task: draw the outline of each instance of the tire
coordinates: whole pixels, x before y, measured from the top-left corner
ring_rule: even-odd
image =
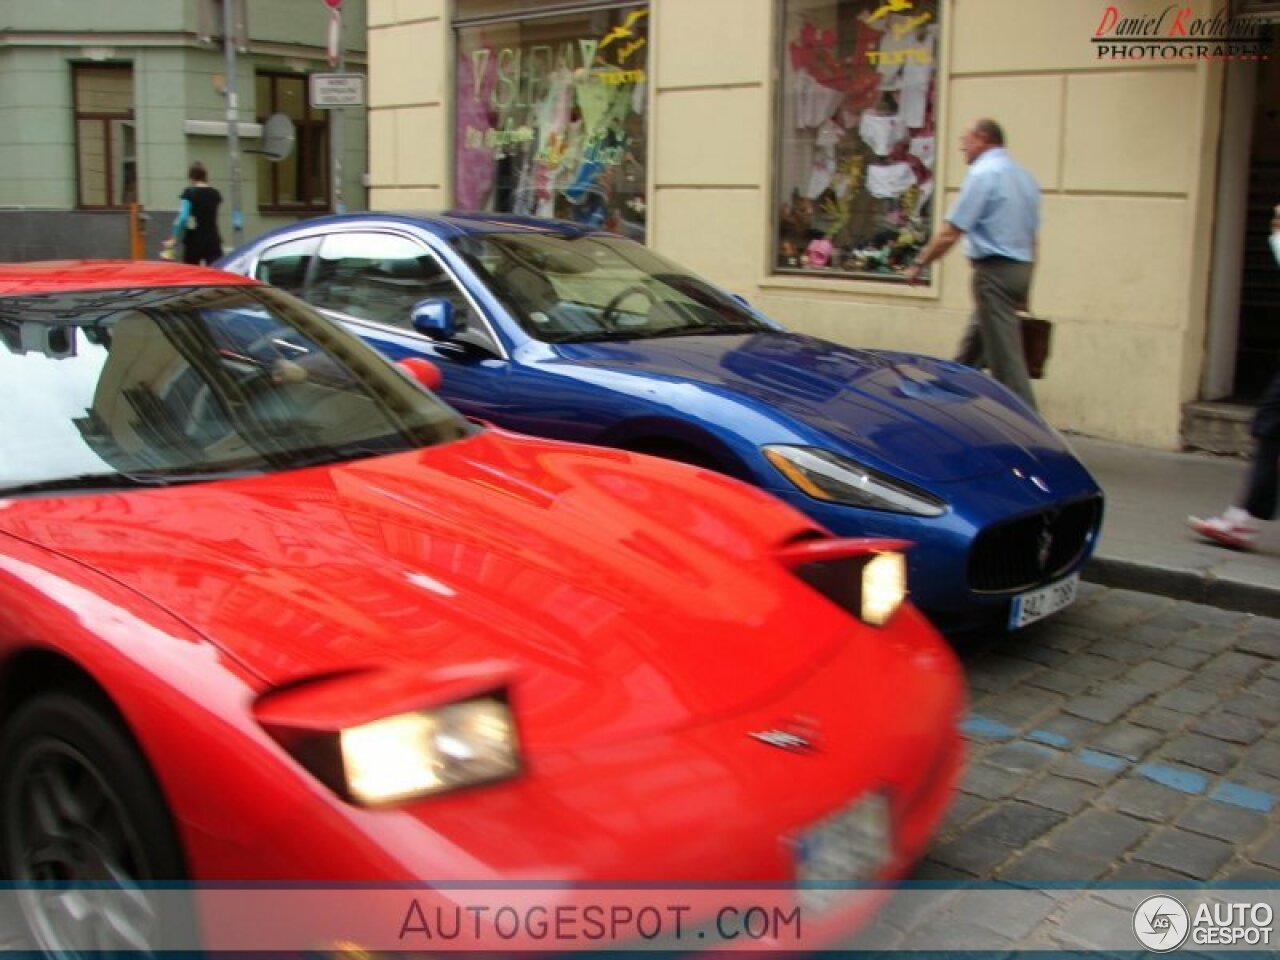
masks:
[[[185,881],[182,852],[167,805],[142,755],[116,718],[101,707],[67,692],[43,694],[18,707],[0,741],[0,873],[16,887],[24,920],[35,943],[47,953],[66,956],[92,950],[153,952],[165,945],[191,941],[184,934],[192,932],[189,898],[184,892],[149,889],[157,881]]]

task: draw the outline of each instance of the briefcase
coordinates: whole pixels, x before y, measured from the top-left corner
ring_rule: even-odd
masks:
[[[1028,374],[1031,379],[1042,379],[1051,348],[1052,326],[1050,321],[1027,312],[1020,312],[1018,316],[1020,321],[1023,348]]]

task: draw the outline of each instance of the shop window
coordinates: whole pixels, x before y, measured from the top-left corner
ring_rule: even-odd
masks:
[[[321,211],[329,209],[328,142],[328,124],[327,111],[309,106],[308,77],[298,74],[259,73],[256,77],[256,103],[259,123],[275,113],[284,113],[294,122],[296,134],[294,149],[286,159],[277,162],[258,156],[259,209],[265,211]]]
[[[124,207],[137,200],[136,143],[134,116],[133,75],[131,65],[73,65],[78,207],[90,209],[108,209]]]
[[[649,8],[611,3],[559,14],[508,0],[457,0],[456,132],[453,195],[457,208],[554,217],[608,229],[644,242],[646,228],[646,106]]]
[[[896,280],[927,239],[931,225],[935,190],[936,119],[940,6],[937,0],[783,0],[775,259],[777,272]]]

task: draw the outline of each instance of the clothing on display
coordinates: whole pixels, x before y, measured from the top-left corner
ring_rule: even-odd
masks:
[[[645,229],[646,133],[644,114],[647,92],[647,8],[608,10],[590,20],[590,33],[584,36],[584,20],[576,14],[528,17],[517,14],[497,25],[481,24],[459,28],[455,82],[457,98],[453,188],[458,207],[566,219],[621,232],[643,242]],[[839,104],[825,105],[828,96],[819,93],[815,110],[826,110],[825,119]],[[622,32],[630,39],[625,43],[610,43]]]
[[[782,0],[786,29],[781,130],[785,130],[779,184],[778,267],[786,269],[896,277],[927,239],[935,190],[936,141],[934,123],[939,4],[934,0],[920,0],[887,13],[881,0]]]
[[[903,64],[900,105],[901,114],[906,125],[911,128],[920,128],[925,124],[928,96],[934,73],[934,55],[937,31],[936,27],[927,27],[914,37],[911,51],[928,59],[922,59],[918,56],[912,56]]]
[[[910,164],[903,162],[895,163],[871,166],[867,168],[867,190],[875,197],[883,199],[897,199],[910,187],[918,182]]]
[[[880,115],[868,111],[862,114],[859,131],[863,140],[877,156],[887,156],[896,144],[902,139],[906,132],[906,126],[901,117],[897,115],[888,116]]]
[[[936,138],[932,135],[912,137],[909,143],[909,153],[918,158],[927,169],[933,170],[936,154]]]

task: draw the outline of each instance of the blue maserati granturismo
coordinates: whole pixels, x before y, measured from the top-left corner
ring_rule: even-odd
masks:
[[[443,214],[356,214],[313,219],[270,232],[226,257],[219,266],[272,283],[322,309],[391,358],[426,357],[444,373],[439,393],[467,416],[530,434],[638,451],[725,473],[768,490],[842,536],[890,537],[911,541],[909,577],[913,599],[945,631],[998,626],[1016,630],[1070,605],[1099,532],[1104,498],[1096,482],[1057,432],[1002,385],[976,369],[930,356],[848,347],[790,331],[743,301],[631,240],[566,222],[451,211]]]

